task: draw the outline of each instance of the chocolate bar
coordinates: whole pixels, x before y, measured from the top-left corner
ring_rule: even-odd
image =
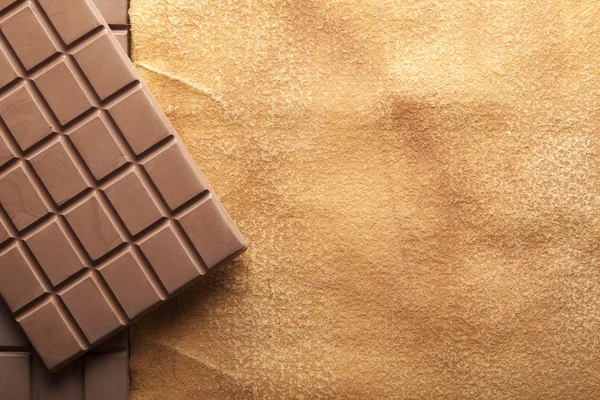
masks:
[[[71,363],[56,373],[51,373],[44,367],[17,325],[9,309],[0,302],[0,398],[14,400],[31,400],[35,399],[52,400],[70,399],[75,400],[125,400],[129,398],[129,353],[126,332],[121,332],[114,337],[98,346],[83,357]]]
[[[246,243],[219,200],[181,143],[179,138],[95,7],[90,0],[22,0],[10,3],[0,14],[0,216],[0,293],[48,369],[55,370],[83,354],[139,317],[196,281],[210,269],[244,251]]]
[[[0,300],[0,396],[11,400],[54,399],[92,400],[97,399],[125,400],[129,398],[129,354],[127,332],[125,331],[119,333],[108,341],[101,344],[85,356],[56,373],[50,373],[44,367],[15,321],[9,308]],[[103,6],[114,9],[112,13],[126,17],[129,4],[120,0],[105,0]],[[108,23],[115,34],[124,32],[123,48],[129,51],[128,45],[129,41],[127,28]],[[103,16],[107,16],[102,9]]]
[[[128,15],[128,0],[93,0],[94,3],[120,44],[128,55],[130,51],[130,39]]]

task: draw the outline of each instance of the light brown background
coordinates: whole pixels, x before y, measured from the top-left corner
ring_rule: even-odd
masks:
[[[600,200],[598,145],[600,78],[600,4],[596,1],[490,1],[164,0],[132,0],[133,59],[179,133],[251,244],[246,254],[141,322],[132,332],[132,386],[134,399],[377,399],[381,398],[516,399],[600,399],[600,286],[598,270]]]

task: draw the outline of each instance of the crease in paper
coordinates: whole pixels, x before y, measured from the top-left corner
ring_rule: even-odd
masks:
[[[176,81],[188,87],[193,90],[210,98],[217,103],[222,104],[222,101],[213,94],[210,89],[200,86],[180,76],[171,73],[166,71],[161,70],[151,65],[141,62],[135,63],[135,65],[155,74],[162,76],[170,80]]]

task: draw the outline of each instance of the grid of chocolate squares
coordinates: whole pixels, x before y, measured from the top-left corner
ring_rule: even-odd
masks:
[[[0,4],[0,228],[0,295],[47,369],[52,371],[61,369],[118,332],[134,320],[195,282],[211,268],[245,251],[246,243],[219,200],[181,143],[179,138],[127,57],[126,3],[121,0],[97,0],[104,14],[119,21],[109,26],[91,0],[2,0]],[[0,371],[6,359],[0,355]]]

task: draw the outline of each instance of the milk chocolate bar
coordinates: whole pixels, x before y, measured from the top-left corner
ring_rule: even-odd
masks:
[[[127,0],[92,0],[100,12],[102,16],[126,53],[129,54],[130,50],[130,40],[128,14],[129,5]]]
[[[0,0],[0,27],[0,293],[48,369],[55,370],[76,358],[197,280],[211,268],[245,250],[246,243],[219,200],[181,143],[179,138],[91,0]]]
[[[44,367],[17,325],[9,309],[0,301],[0,398],[14,400],[32,400],[36,399],[51,400],[127,400],[129,396],[129,352],[126,332],[122,332],[97,347],[84,356],[52,374]]]
[[[100,399],[127,400],[129,396],[129,349],[126,331],[120,332],[108,341],[101,344],[85,356],[56,373],[49,373],[39,359],[14,319],[11,312],[4,303],[0,300],[0,397],[13,400],[54,399],[89,400]],[[127,16],[128,3],[119,0],[105,0],[102,4],[112,10],[112,14]],[[129,51],[129,40],[127,27],[108,22],[114,33],[121,35],[123,48]],[[110,15],[101,10],[106,19]]]

